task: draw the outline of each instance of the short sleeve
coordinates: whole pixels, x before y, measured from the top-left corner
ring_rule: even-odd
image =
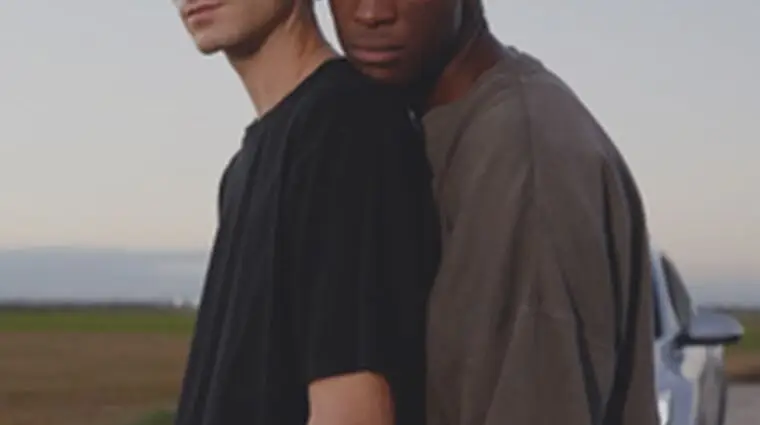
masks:
[[[297,290],[301,302],[296,325],[306,379],[310,382],[321,378],[362,371],[370,371],[383,375],[396,393],[413,391],[423,395],[426,303],[437,265],[439,229],[422,137],[404,107],[392,105],[361,101],[362,108],[333,106],[333,112],[309,128],[311,155],[300,164],[300,190],[293,194],[294,199],[304,195],[304,203],[296,203],[298,222],[296,238],[299,246]]]

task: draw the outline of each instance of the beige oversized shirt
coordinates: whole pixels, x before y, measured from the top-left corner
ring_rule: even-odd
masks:
[[[423,119],[443,228],[443,259],[429,306],[428,363],[429,425],[657,425],[653,363],[652,299],[646,223],[639,194],[623,159],[601,127],[568,87],[534,58],[508,48],[506,58],[480,77],[473,89],[462,100],[431,110]]]

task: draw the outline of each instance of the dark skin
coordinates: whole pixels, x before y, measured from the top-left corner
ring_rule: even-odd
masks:
[[[470,90],[477,78],[504,56],[503,46],[490,31],[484,18],[481,0],[330,0],[339,38],[348,58],[364,73],[380,81],[405,87],[413,94],[414,102],[423,113],[434,107],[458,100]]]

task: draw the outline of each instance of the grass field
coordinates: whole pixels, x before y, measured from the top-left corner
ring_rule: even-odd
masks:
[[[193,312],[181,310],[131,309],[0,309],[0,425],[171,425],[171,408],[176,401],[193,322]],[[742,343],[728,350],[728,371],[733,380],[760,380],[760,312],[736,312],[737,316],[745,326],[746,334]]]
[[[54,309],[37,308],[33,309],[0,309],[0,332],[66,332],[89,333],[117,333],[177,335],[187,335],[191,332],[194,318],[194,311],[190,310],[135,308],[113,309],[108,310],[96,308],[86,309],[73,308],[69,309]]]

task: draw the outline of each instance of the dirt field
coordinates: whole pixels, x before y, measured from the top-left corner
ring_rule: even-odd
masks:
[[[0,425],[166,425],[170,423],[166,415],[155,416],[156,421],[138,421],[158,411],[170,410],[175,403],[184,366],[192,321],[192,313],[171,311],[0,311]],[[735,381],[760,382],[760,326],[760,322],[743,317],[748,331],[746,341],[729,351],[727,360],[729,373]],[[743,386],[731,391],[728,425],[755,424],[760,415],[756,408],[759,386]]]
[[[176,315],[166,316],[131,313],[116,319],[111,315],[107,317],[84,316],[75,314],[37,315],[10,314],[4,311],[0,316],[0,382],[0,425],[126,425],[157,409],[170,408],[176,400],[189,340],[187,330],[191,321],[186,319],[183,327],[165,325],[177,322]],[[111,332],[104,332],[104,327],[113,328]],[[88,326],[82,326],[86,318]]]

